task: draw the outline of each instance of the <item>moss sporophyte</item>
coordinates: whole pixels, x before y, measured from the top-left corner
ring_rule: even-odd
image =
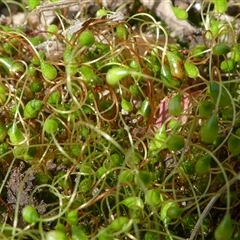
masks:
[[[183,239],[239,239],[239,159],[240,151],[239,90],[240,54],[238,20],[232,12],[240,13],[237,1],[214,0],[200,2],[202,9],[197,11],[194,1],[183,9],[176,1],[146,1],[140,0],[131,5],[118,6],[121,1],[103,1],[104,8],[97,10],[100,4],[95,1],[28,1],[0,2],[0,13],[9,12],[0,22],[0,163],[1,224],[0,239],[64,239],[80,240],[135,239]],[[18,27],[15,18],[24,16],[23,24]],[[114,12],[107,7],[122,10]],[[154,10],[155,14],[150,14],[148,9]],[[149,6],[154,2],[156,7]],[[78,12],[71,12],[78,8]]]

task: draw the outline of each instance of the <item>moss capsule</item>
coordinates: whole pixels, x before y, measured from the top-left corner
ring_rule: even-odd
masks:
[[[227,0],[216,0],[212,1],[214,2],[214,9],[217,13],[222,14],[226,12],[227,8]]]
[[[182,80],[184,77],[183,62],[181,58],[176,54],[172,52],[168,51],[166,55],[167,55],[167,57],[170,69],[172,76],[175,80]]]
[[[236,69],[236,65],[237,65],[235,61],[236,60],[230,59],[225,59],[227,60],[223,60],[220,65],[221,70],[226,73],[228,72],[232,72]]]
[[[128,38],[128,34],[129,34],[127,29],[126,26],[122,25],[118,25],[116,28],[116,35],[119,39],[126,40]]]
[[[44,126],[43,127],[46,132],[46,133],[50,134],[54,133],[53,134],[57,132],[59,126],[59,122],[55,119],[48,119],[44,122]]]
[[[30,101],[25,105],[23,114],[24,116],[24,118],[28,119],[32,118],[36,118],[41,110],[43,103],[41,100],[34,99]]]
[[[100,9],[96,12],[96,17],[99,17],[107,15],[108,11],[106,9],[102,8]]]
[[[201,175],[205,174],[210,171],[211,156],[209,155],[205,155],[207,156],[204,156],[198,159],[196,163],[195,168],[196,173],[200,174]]]
[[[174,79],[171,72],[169,67],[164,65],[163,65],[161,69],[161,79],[166,86],[171,88],[174,87],[180,87],[181,85],[181,81],[178,81],[174,80]]]
[[[42,73],[42,77],[43,75],[44,79],[51,81],[53,81],[57,76],[57,70],[54,66],[50,64],[45,62],[46,61],[41,60],[40,66]]]
[[[79,43],[83,46],[90,47],[94,44],[95,40],[95,38],[92,32],[91,32],[87,30],[83,32],[82,32],[79,37]]]
[[[129,70],[123,67],[114,67],[110,69],[109,69],[106,75],[106,80],[108,84],[113,85],[117,84],[117,83],[125,77],[129,75]]]
[[[228,92],[227,91],[223,86],[222,88],[219,82],[211,81],[209,85],[209,93],[214,103],[217,103],[219,97],[219,106],[226,106],[230,104],[231,104],[231,99]]]
[[[177,208],[178,206],[178,204],[174,201],[171,200],[164,202],[162,205],[160,213],[160,217],[161,221],[165,224],[169,224],[171,222],[171,218],[167,215],[167,212],[170,207],[174,207]]]
[[[81,230],[81,227],[73,225],[72,224],[71,229],[72,240],[87,240],[89,239],[87,235],[86,234],[82,228]]]
[[[47,26],[47,31],[49,34],[50,37],[52,34],[56,34],[58,31],[58,26],[54,24],[49,24],[51,25]]]
[[[238,134],[237,136],[237,131],[235,135],[231,135],[228,139],[227,143],[228,149],[232,156],[236,156],[240,154],[240,137]]]
[[[111,230],[116,231],[129,231],[131,228],[130,219],[124,216],[120,216],[118,217],[111,222],[109,226]]]
[[[121,105],[121,106],[124,111],[130,112],[134,109],[133,108],[132,104],[128,101],[126,99],[122,98]]]
[[[169,113],[173,116],[180,116],[182,112],[182,95],[180,94],[178,94],[174,96],[170,99],[168,106]]]
[[[72,225],[76,225],[78,222],[78,211],[76,210],[72,210],[68,212],[66,218],[66,222],[67,220],[68,224]]]
[[[184,69],[185,71],[187,76],[191,78],[196,78],[199,74],[199,70],[197,66],[190,62],[186,61],[184,63]]]
[[[161,199],[160,190],[158,189],[152,189],[148,190],[145,194],[145,199],[146,203],[150,205],[150,206],[154,206],[158,205],[161,201]]]
[[[25,68],[24,67],[21,63],[10,58],[0,58],[0,65],[2,65],[8,74],[12,77],[16,79],[20,78],[24,73],[25,72]]]
[[[16,144],[18,144],[24,140],[24,136],[23,134],[18,127],[17,124],[14,123],[9,129],[8,131],[8,135],[10,139],[11,143]]]
[[[178,207],[174,206],[170,206],[167,210],[167,216],[172,219],[176,219],[179,218],[184,211],[184,209],[177,206]]]
[[[213,54],[216,55],[224,55],[230,52],[231,50],[231,48],[227,45],[224,43],[218,43],[214,45],[212,49]]]
[[[232,238],[233,229],[231,216],[229,212],[227,212],[220,223],[216,229],[214,233],[215,240],[228,240],[232,239],[231,236]]]
[[[138,116],[138,114],[142,116],[143,116],[145,121],[149,118],[151,112],[151,108],[149,99],[147,98],[145,98],[140,107],[137,113]]]
[[[186,20],[188,17],[188,12],[186,10],[176,7],[172,7],[174,13],[177,18],[181,20]]]
[[[36,93],[41,92],[41,91],[43,87],[42,81],[38,80],[33,80],[30,84],[30,88],[33,93]]]
[[[212,114],[214,108],[214,104],[210,101],[209,100],[205,100],[201,102],[199,108],[199,115],[202,117],[210,117]]]
[[[201,138],[204,143],[211,144],[217,139],[219,129],[217,116],[215,113],[202,125],[201,132]]]
[[[40,0],[28,0],[28,5],[30,9],[30,10],[34,10],[36,7],[40,5]]]
[[[59,230],[52,230],[46,233],[46,240],[69,240],[68,236],[66,235],[67,234]]]
[[[176,134],[172,134],[172,136],[171,134],[167,140],[167,148],[171,151],[177,151],[181,150],[184,146],[185,144],[184,140],[181,136]]]
[[[26,205],[23,209],[22,211],[22,215],[25,222],[30,223],[34,223],[38,221],[39,219],[38,212],[37,214],[36,208],[30,205]]]

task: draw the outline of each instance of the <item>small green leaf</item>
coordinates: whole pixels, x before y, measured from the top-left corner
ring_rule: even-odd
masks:
[[[240,44],[234,44],[234,45],[232,49],[231,55],[231,59],[232,59],[236,62],[240,62]]]
[[[36,147],[32,147],[26,146],[28,147],[24,147],[27,148],[27,152],[25,153],[24,158],[23,156],[24,161],[30,161],[31,160],[36,156],[37,152],[37,151]]]
[[[35,180],[38,185],[45,184],[47,184],[51,179],[51,178],[48,173],[44,172],[36,172],[35,175]]]
[[[66,230],[65,222],[64,224],[59,221],[58,221],[55,227],[55,231],[56,230],[60,231],[66,234],[67,231]]]
[[[150,232],[146,232],[144,236],[144,239],[142,240],[156,240],[157,238],[157,234],[155,233]]]
[[[175,119],[171,119],[168,124],[168,128],[172,131],[177,131],[181,126],[181,122],[179,120]]]
[[[121,166],[123,164],[124,160],[124,159],[123,155],[122,155],[118,153],[115,153],[110,156],[110,160],[113,166]]]
[[[0,156],[7,152],[9,148],[8,143],[4,142],[5,143],[1,143],[0,146]]]
[[[29,149],[29,146],[26,144],[25,143],[18,145],[14,146],[13,153],[13,154],[16,158],[23,159],[24,157],[27,153]]]
[[[30,88],[33,93],[36,93],[41,91],[43,87],[43,85],[41,81],[39,80],[33,80],[30,85]]]

